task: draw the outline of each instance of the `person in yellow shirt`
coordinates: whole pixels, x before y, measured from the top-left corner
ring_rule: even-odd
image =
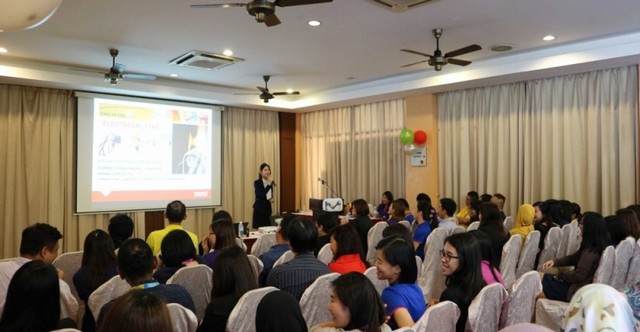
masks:
[[[479,194],[475,191],[469,191],[465,199],[465,204],[455,216],[458,221],[459,225],[464,226],[462,227],[467,228],[470,223],[471,218],[469,214],[469,209],[471,202],[479,199]]]
[[[189,235],[193,242],[196,249],[198,248],[199,239],[197,235],[184,229],[181,224],[186,218],[186,206],[180,201],[176,200],[169,203],[166,208],[164,216],[169,222],[167,226],[163,229],[154,231],[150,233],[146,241],[148,245],[152,248],[154,257],[160,252],[162,240],[168,233],[176,229],[183,230]]]

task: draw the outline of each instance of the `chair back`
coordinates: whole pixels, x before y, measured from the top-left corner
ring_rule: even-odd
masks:
[[[507,296],[507,292],[503,286],[499,283],[493,283],[493,284],[485,286],[472,301],[469,308],[467,327],[472,331],[484,332],[485,331],[497,331],[499,328],[500,320],[500,316],[503,304],[506,300]]]
[[[381,295],[382,291],[387,287],[389,286],[388,280],[385,279],[381,280],[377,278],[377,267],[373,266],[367,269],[364,274],[372,283],[374,286],[377,292]]]
[[[240,298],[234,307],[229,316],[227,323],[226,331],[238,331],[255,332],[256,328],[255,324],[256,312],[258,305],[264,296],[268,293],[279,290],[275,287],[269,286],[248,291]]]
[[[511,216],[506,216],[503,222],[505,232],[509,233],[509,231],[513,228],[514,222],[513,217]]]
[[[174,332],[195,332],[198,326],[198,320],[195,314],[190,310],[177,303],[168,303],[167,308],[169,312]]]
[[[563,255],[559,254],[557,255],[560,257],[573,254],[578,250],[582,239],[582,237],[577,220],[575,220],[570,223],[564,226],[563,227],[563,231],[565,236],[566,250]],[[565,227],[568,229],[565,231]]]
[[[330,247],[330,243],[327,243],[322,247],[318,253],[317,258],[317,259],[326,264],[329,264],[333,259],[333,254]]]
[[[528,272],[534,270],[535,260],[539,247],[540,235],[541,237],[540,231],[534,230],[527,235],[519,256],[518,263],[516,270],[516,279]]]
[[[448,230],[443,228],[438,227],[431,232],[427,238],[425,246],[425,256],[422,266],[423,270],[418,281],[418,283],[422,289],[426,299],[439,299],[442,292],[446,287],[445,284],[445,278],[442,274],[440,268],[441,261],[440,252],[444,246],[444,241],[448,234]]]
[[[239,247],[243,249],[244,253],[245,252],[247,251],[247,247],[243,240],[240,238],[236,237],[236,243]]]
[[[411,231],[411,225],[409,221],[405,220],[402,220],[397,223],[399,223],[406,227]]]
[[[507,289],[510,289],[516,279],[516,272],[517,264],[521,248],[521,244],[522,238],[520,235],[516,234],[511,236],[509,240],[505,243],[503,247],[501,261],[500,266],[500,270]]]
[[[636,242],[633,248],[633,252],[631,260],[629,266],[629,268],[626,279],[625,284],[626,287],[630,287],[637,283],[640,279],[640,241]]]
[[[264,266],[263,262],[257,257],[253,255],[249,254],[247,256],[251,265],[256,276],[256,280],[257,280],[259,284],[259,276],[263,270]]]
[[[538,263],[537,270],[542,272],[543,270],[542,266],[546,261],[554,259],[561,256],[557,255],[560,253],[559,248],[560,245],[563,240],[563,231],[558,227],[552,227],[548,232],[544,241],[544,248],[540,254]]]
[[[368,246],[366,255],[366,259],[371,265],[375,264],[376,255],[376,250],[375,248],[379,241],[383,238],[382,234],[384,230],[388,224],[384,220],[373,225],[369,230],[367,236],[367,246]]]
[[[526,322],[528,323],[521,323],[514,325],[509,326],[502,329],[498,332],[520,332],[524,331],[533,332],[554,332],[554,331],[543,326],[532,323]]]
[[[251,254],[257,257],[268,251],[271,247],[276,244],[275,233],[267,233],[259,235],[257,238],[251,249]]]
[[[475,221],[473,222],[467,227],[467,231],[470,231],[477,230],[479,226],[480,222],[479,221]]]
[[[415,255],[415,257],[417,268],[417,278],[416,283],[418,279],[421,278],[423,270],[422,272],[422,268],[423,263],[422,259],[419,256]]]
[[[400,328],[392,331],[395,332],[415,332],[417,331],[412,328],[408,327],[402,327]]]
[[[529,271],[524,274],[514,283],[513,288],[506,301],[501,317],[501,321],[500,328],[520,323],[530,322],[534,314],[536,298],[542,291],[542,285],[538,271]]]
[[[283,264],[291,260],[295,256],[293,252],[290,250],[288,250],[285,252],[274,262],[273,267],[274,268],[279,265]]]
[[[465,232],[466,230],[463,226],[459,226],[458,224],[458,226],[451,228],[449,234],[450,235],[461,233]]]
[[[428,307],[419,320],[414,323],[413,330],[418,331],[456,331],[456,324],[460,315],[460,310],[454,302],[448,301],[444,301],[435,305]]]
[[[100,311],[104,305],[113,300],[126,293],[132,287],[127,282],[118,275],[108,280],[96,289],[89,297],[87,302],[90,310],[95,318],[99,317]]]
[[[331,299],[332,287],[331,283],[341,275],[334,272],[335,273],[326,274],[319,277],[305,290],[299,302],[302,313],[309,328],[323,322],[333,320],[328,308]]]
[[[535,310],[536,324],[541,325],[554,331],[560,331],[565,312],[569,305],[568,302],[552,300],[543,298],[537,300],[535,304]]]
[[[615,249],[614,267],[610,282],[610,285],[614,288],[618,290],[623,290],[625,285],[626,279],[628,273],[631,260],[636,242],[633,237],[627,237],[625,240],[621,241]]]
[[[613,273],[615,257],[615,248],[612,246],[608,246],[603,252],[599,262],[598,267],[594,275],[593,283],[601,283],[605,284],[610,285],[611,279]]]
[[[177,270],[173,276],[167,280],[167,284],[176,284],[184,287],[191,296],[195,305],[196,312],[195,313],[198,321],[202,321],[207,306],[211,300],[212,282],[212,269],[202,263],[198,265],[183,267]]]
[[[53,265],[64,272],[64,275],[62,279],[64,281],[70,286],[71,293],[75,298],[78,304],[84,305],[82,300],[79,297],[77,291],[73,282],[73,277],[77,271],[81,268],[82,258],[84,251],[75,251],[73,252],[67,252],[60,255],[54,260]]]

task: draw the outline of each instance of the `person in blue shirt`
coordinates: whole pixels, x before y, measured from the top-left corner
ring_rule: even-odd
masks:
[[[290,250],[290,248],[287,229],[292,220],[295,219],[295,215],[291,214],[286,214],[283,218],[276,232],[276,244],[271,247],[268,251],[259,256],[259,258],[263,264],[263,269],[259,276],[259,285],[263,287],[266,285],[267,278],[274,264],[286,251]]]
[[[428,237],[432,230],[431,225],[428,219],[430,212],[430,204],[426,201],[419,201],[417,206],[416,219],[417,227],[414,232],[413,237],[413,246],[415,250],[415,254],[419,256],[423,261],[425,253],[424,251],[427,237]]]

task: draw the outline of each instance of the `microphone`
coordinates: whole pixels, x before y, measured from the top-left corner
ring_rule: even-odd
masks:
[[[316,179],[322,183],[322,185],[325,185],[326,181],[324,180],[320,177],[319,177]]]

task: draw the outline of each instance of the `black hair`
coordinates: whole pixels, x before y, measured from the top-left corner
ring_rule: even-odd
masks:
[[[114,249],[113,243],[108,233],[107,233],[100,229],[96,229],[88,234],[85,238],[81,266],[87,268],[87,281],[89,286],[94,289],[98,288],[98,287],[109,279],[107,271],[117,265],[117,260]]]
[[[499,209],[495,204],[491,203],[483,203],[480,209],[480,223],[478,229],[481,229],[486,227],[492,225],[498,228],[501,232],[506,234],[503,223],[501,219]]]
[[[413,245],[413,241],[410,230],[405,226],[401,224],[397,223],[398,224],[393,224],[385,227],[382,234],[383,238],[390,237],[396,237],[400,238],[404,240],[409,244]]]
[[[471,191],[467,193],[468,194],[466,195],[471,197],[471,200],[477,200],[479,199],[479,195],[478,192],[474,191]]]
[[[392,266],[400,266],[400,272],[396,283],[403,284],[412,284],[416,282],[418,272],[415,257],[415,251],[412,244],[408,243],[403,239],[396,237],[383,238],[376,246],[376,250],[380,250],[386,261]]]
[[[168,267],[178,267],[182,266],[182,262],[189,259],[197,260],[197,256],[196,249],[191,238],[188,233],[182,230],[176,229],[177,230],[170,231],[163,239],[161,243],[161,256],[163,264]]]
[[[337,243],[337,252],[333,255],[333,260],[337,260],[339,258],[344,255],[353,254],[358,254],[363,262],[367,260],[366,259],[358,233],[354,226],[350,224],[345,224],[334,228],[331,232],[330,237],[334,239]]]
[[[316,216],[317,218],[317,224],[323,228],[324,232],[329,233],[333,229],[340,224],[339,218],[337,214],[333,212],[319,211]],[[281,224],[282,227],[282,221]],[[283,220],[284,222],[284,217]]]
[[[58,230],[58,229],[48,224],[42,223],[37,223],[31,226],[30,226],[23,230],[20,246],[20,254],[26,254],[32,256],[37,255],[45,247],[50,250],[54,249],[58,241],[62,238],[62,234]]]
[[[492,267],[491,272],[495,280],[498,280],[498,277],[495,273],[493,269],[500,271],[500,260],[498,257],[494,257],[492,241],[490,237],[484,232],[478,230],[474,230],[470,232],[478,241],[480,246],[481,252],[481,259],[488,262],[491,267]]]
[[[175,223],[181,223],[185,219],[186,213],[186,206],[180,201],[176,200],[171,202],[167,205],[165,213],[168,220]]]
[[[154,266],[154,257],[152,249],[144,240],[137,238],[133,238],[124,242],[118,250],[118,269],[121,275],[130,281],[135,281],[141,278],[145,278],[152,275]]]
[[[441,199],[440,200],[440,204],[443,210],[444,209],[447,213],[449,217],[450,217],[454,216],[457,206],[456,202],[453,199],[449,198],[443,198]]]
[[[216,238],[215,244],[212,249],[217,250],[236,245],[236,230],[233,224],[230,220],[226,219],[216,219],[210,226],[210,230],[215,234]]]
[[[294,220],[298,217],[294,214],[289,213],[289,214],[284,215],[281,221],[280,226],[280,234],[283,240],[289,240],[289,226],[293,220]],[[329,231],[327,230],[325,229],[325,231]]]
[[[487,203],[491,201],[492,195],[486,193],[479,196],[479,200],[483,203]]]
[[[312,221],[306,219],[301,217],[297,217],[287,226],[287,233],[291,249],[294,253],[313,252],[317,245],[317,240],[318,236],[317,229]]]
[[[627,235],[632,237],[637,241],[640,237],[640,222],[638,218],[633,210],[628,208],[624,208],[616,211],[616,215],[621,219],[625,227]]]
[[[221,251],[217,257],[213,270],[212,279],[212,290],[211,295],[212,299],[233,293],[237,300],[246,292],[253,289],[258,288],[257,277],[245,252],[238,246],[231,246]]]
[[[366,332],[378,332],[384,323],[385,317],[384,305],[377,291],[369,279],[362,274],[357,272],[351,272],[340,276],[332,282],[334,293],[343,305],[349,309],[350,317],[350,322],[343,328],[346,330],[351,330],[355,329]]]
[[[627,237],[627,233],[622,220],[616,215],[609,215],[604,218],[606,226],[612,245],[616,246]]]
[[[482,276],[481,269],[481,249],[480,244],[476,237],[469,232],[464,232],[451,235],[445,239],[445,243],[448,243],[456,249],[459,262],[458,269],[451,275],[446,277],[446,282],[447,287],[453,287],[461,289],[464,296],[464,302],[469,303],[480,291],[486,284]]]
[[[581,219],[582,215],[581,212],[581,208],[579,204],[575,202],[572,202],[571,205],[572,211],[572,215],[576,217],[573,217],[578,220]]]
[[[416,201],[428,201],[431,205],[431,199],[428,194],[423,193],[419,193],[416,197]]]
[[[368,204],[366,200],[362,199],[357,199],[352,202],[352,207],[355,208],[358,217],[363,216],[368,216],[370,212]]]
[[[581,220],[582,224],[583,224],[582,239],[579,250],[587,250],[601,255],[605,248],[611,244],[611,242],[603,216],[601,214],[594,212],[585,212]]]
[[[271,167],[266,163],[262,163],[259,167],[259,172],[258,179],[261,179],[262,178],[262,174],[261,173],[263,169],[267,167],[271,170]]]
[[[114,248],[119,248],[122,243],[133,235],[134,225],[132,218],[125,214],[117,214],[110,219],[108,227],[108,232],[113,242]]]
[[[386,197],[387,197],[387,198],[389,202],[389,204],[394,201],[394,197],[392,193],[393,192],[387,191],[385,191],[382,195]]]
[[[217,220],[222,219],[226,219],[232,222],[233,222],[233,219],[229,212],[228,212],[225,210],[219,210],[214,213],[212,219],[212,223]]]
[[[410,206],[408,202],[405,198],[398,198],[397,200],[401,202],[404,206],[405,210],[409,210],[410,208]]]

